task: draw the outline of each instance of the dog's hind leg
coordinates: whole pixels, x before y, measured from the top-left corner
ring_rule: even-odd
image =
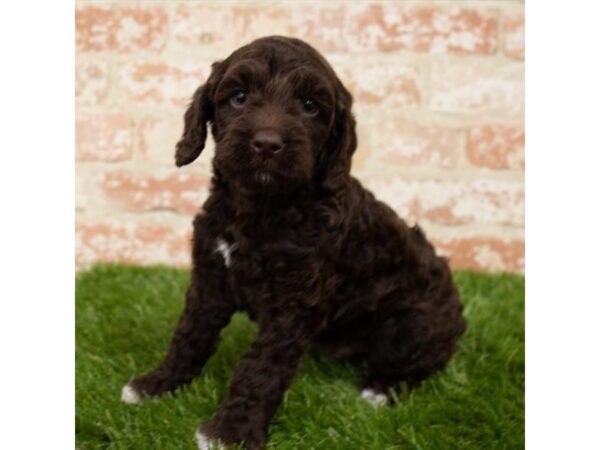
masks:
[[[200,282],[195,275],[187,292],[185,308],[174,332],[166,358],[159,367],[143,376],[134,379],[124,386],[122,392],[122,400],[127,403],[139,403],[144,396],[155,396],[175,390],[179,386],[189,383],[200,371],[208,359],[215,351],[221,329],[226,326],[235,309],[232,303],[225,301],[222,297],[222,291],[214,278],[203,276]]]
[[[455,350],[456,339],[464,331],[465,323],[461,316],[457,316],[456,320],[444,321],[437,315],[428,314],[417,309],[409,310],[387,319],[379,326],[372,339],[371,351],[368,357],[369,373],[362,386],[361,396],[366,400],[376,404],[394,403],[394,393],[404,383],[408,389],[416,388],[422,381],[445,367]]]

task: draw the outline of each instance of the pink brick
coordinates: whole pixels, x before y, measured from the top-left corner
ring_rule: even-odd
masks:
[[[467,142],[467,155],[470,162],[475,165],[495,169],[524,169],[524,155],[525,135],[524,128],[520,126],[492,125],[484,125],[470,129]]]
[[[365,163],[367,167],[380,164],[388,166],[430,166],[444,168],[451,168],[456,166],[461,137],[460,131],[433,126],[423,126],[390,117],[382,121],[359,120],[359,150],[366,159]]]
[[[174,157],[176,144],[181,137],[183,129],[183,109],[179,112],[174,112],[171,114],[163,116],[145,116],[139,120],[137,128],[137,150],[144,161],[163,166],[174,167]],[[193,162],[194,171],[200,169],[203,173],[209,173],[214,153],[214,143],[210,132],[204,149],[196,161]]]
[[[106,96],[108,89],[108,67],[106,63],[102,62],[78,62],[76,65],[75,80],[75,96],[78,103],[85,105],[95,105],[101,102]]]
[[[524,59],[525,55],[525,18],[523,14],[508,14],[504,20],[504,53],[511,58]]]
[[[451,268],[456,269],[501,272],[525,272],[525,244],[523,240],[518,238],[510,239],[503,239],[491,236],[478,236],[461,238],[432,239],[439,254],[449,257]]]
[[[141,156],[145,161],[173,167],[174,163],[174,159],[175,147],[182,134],[183,128],[183,109],[180,114],[176,113],[164,116],[145,116],[139,122],[137,128],[137,147]]]
[[[524,223],[524,184],[520,181],[476,180],[454,181],[428,180],[406,180],[394,175],[386,177],[369,177],[364,180],[366,185],[381,199],[387,203],[404,218],[410,222],[428,221],[441,225],[461,225],[476,224],[505,225],[522,227]]]
[[[76,118],[76,157],[80,160],[111,161],[121,161],[130,158],[132,151],[132,122],[130,118],[127,114],[119,113],[81,113]]]
[[[425,77],[421,72],[416,64],[406,63],[397,63],[391,60],[383,61],[366,61],[361,63],[359,71],[354,62],[350,61],[340,64],[336,64],[334,68],[345,85],[350,91],[354,97],[357,108],[368,107],[395,107],[414,106],[420,104],[424,96],[424,89]]]
[[[270,35],[281,35],[299,37],[324,52],[335,51],[345,51],[347,47],[347,34],[344,26],[346,6],[342,4],[329,5],[325,3],[316,4],[312,3],[297,4],[287,3],[256,5],[236,5],[230,8],[197,2],[178,5],[173,16],[171,32],[176,45],[192,49],[207,47],[212,51],[221,52],[215,57],[222,58],[235,49],[258,38]]]
[[[192,215],[198,212],[208,195],[210,177],[182,172],[178,172],[162,177],[120,171],[107,173],[102,181],[102,188],[107,198],[121,207],[129,211],[138,212],[157,210],[170,210]]]
[[[171,21],[170,33],[173,40],[176,45],[196,50],[204,48],[219,52],[218,58],[223,58],[236,47],[236,34],[233,25],[233,15],[231,9],[222,5],[208,4],[201,2],[178,3]]]
[[[325,2],[315,3],[297,4],[299,28],[294,35],[303,39],[322,52],[346,52],[349,48],[349,37],[346,28],[347,3],[329,5]]]
[[[177,108],[183,113],[185,106],[189,103],[196,88],[205,82],[211,71],[211,62],[182,62],[178,64],[171,62],[161,61],[152,62],[142,61],[129,64],[122,69],[120,75],[121,87],[133,101],[155,106],[165,106]]]
[[[524,75],[522,65],[517,63],[507,64],[500,64],[493,60],[479,60],[475,63],[471,61],[450,61],[438,59],[432,63],[430,106],[432,110],[451,113],[490,114],[496,114],[502,116],[518,116],[524,113]]]
[[[134,6],[128,7],[112,5],[90,5],[80,4],[76,9],[76,46],[78,51],[87,52],[105,51],[120,52],[133,52],[143,50],[161,50],[167,38],[167,16],[162,8],[153,6]]]
[[[445,182],[438,182],[434,181],[424,182],[419,187],[418,195],[421,201],[421,209],[420,214],[423,218],[436,223],[447,225],[476,224],[494,224],[520,227],[524,225],[524,203],[525,195],[523,182],[517,181],[475,180],[477,181]]]
[[[498,44],[498,21],[493,13],[476,9],[423,6],[408,6],[395,2],[353,3],[349,15],[349,33],[352,44],[352,50],[381,51],[385,52],[406,50],[418,52],[472,54],[491,54],[495,52]]]
[[[77,212],[89,212],[94,213],[105,209],[106,203],[104,196],[101,190],[99,181],[102,177],[105,170],[111,170],[109,166],[102,164],[77,164],[75,176],[75,208]]]
[[[187,266],[190,262],[191,223],[188,227],[175,227],[170,225],[130,222],[122,223],[115,220],[78,220],[76,224],[76,264],[85,265],[97,262],[116,262],[132,264],[148,264],[161,263],[179,266]]]
[[[268,4],[259,6],[234,4],[229,7],[213,4],[207,4],[200,2],[188,2],[177,6],[172,23],[172,35],[176,44],[190,49],[197,49],[205,46],[218,54],[214,54],[217,59],[222,59],[237,48],[257,38],[270,35],[296,35],[298,28],[295,24],[293,8],[291,4],[285,5],[278,5]]]
[[[298,36],[298,24],[294,17],[294,11],[290,4],[285,4],[277,5],[267,4],[258,6],[236,6],[232,8],[233,24],[233,31],[235,34],[236,46],[244,45],[258,38],[271,35],[275,35]]]

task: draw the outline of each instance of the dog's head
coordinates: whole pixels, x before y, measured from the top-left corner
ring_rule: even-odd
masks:
[[[314,183],[326,191],[335,191],[346,183],[350,170],[351,157],[356,147],[355,122],[351,113],[352,98],[323,57],[314,49],[300,40],[282,37],[269,37],[260,39],[235,51],[226,60],[213,64],[211,74],[205,84],[198,88],[185,115],[183,136],[177,145],[176,164],[180,166],[191,163],[199,156],[204,147],[209,121],[216,145],[214,168],[218,176],[246,187],[267,192],[280,192],[291,186]]]

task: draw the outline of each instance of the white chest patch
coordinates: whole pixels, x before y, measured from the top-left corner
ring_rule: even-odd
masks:
[[[230,267],[232,260],[232,253],[236,248],[236,243],[230,244],[225,241],[219,237],[216,241],[215,249],[214,251],[221,254],[224,260],[225,267]]]

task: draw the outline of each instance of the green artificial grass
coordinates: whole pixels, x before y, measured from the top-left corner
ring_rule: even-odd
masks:
[[[524,278],[514,275],[494,275],[460,272],[454,275],[463,297],[469,329],[460,341],[459,350],[446,370],[427,381],[416,391],[401,394],[400,404],[394,407],[376,407],[360,399],[358,388],[364,368],[335,362],[315,351],[305,357],[301,369],[271,424],[268,449],[310,449],[340,450],[365,449],[478,449],[511,449],[524,447]],[[166,351],[172,329],[182,308],[189,271],[163,267],[144,268],[102,264],[77,275],[76,284],[76,440],[78,449],[196,449],[193,436],[198,424],[208,420],[221,402],[235,366],[248,347],[256,331],[255,325],[239,313],[222,333],[222,342],[202,373],[191,385],[163,398],[134,406],[123,404],[119,400],[121,388],[133,375],[145,372],[158,364]]]

